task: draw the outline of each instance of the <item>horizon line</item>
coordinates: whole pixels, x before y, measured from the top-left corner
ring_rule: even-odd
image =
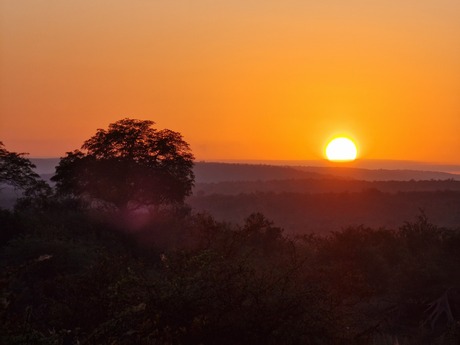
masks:
[[[403,160],[381,159],[357,159],[353,161],[339,162],[334,162],[323,159],[298,160],[288,159],[283,160],[279,159],[206,159],[195,159],[193,163],[213,163],[232,164],[263,165],[301,167],[337,168],[348,168],[374,170],[388,170],[438,172],[460,175],[460,164],[444,163]],[[58,160],[62,157],[31,157],[30,160]]]

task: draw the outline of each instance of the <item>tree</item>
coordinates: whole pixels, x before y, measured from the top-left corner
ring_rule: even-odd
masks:
[[[95,135],[85,141],[80,150],[67,152],[67,156],[61,159],[52,180],[56,182],[58,192],[79,197],[86,197],[107,202],[122,210],[137,206],[155,206],[166,204],[182,203],[185,197],[191,194],[194,181],[193,166],[193,156],[188,145],[183,139],[180,133],[166,129],[160,130],[153,128],[154,121],[125,118],[109,125],[108,130],[98,129]]]
[[[40,177],[37,173],[34,172],[35,165],[28,159],[23,157],[25,153],[18,153],[7,151],[4,145],[0,140],[0,185],[6,184],[12,186],[16,189],[23,190],[26,195],[30,196],[39,194],[43,192],[43,194],[48,193],[50,188]]]

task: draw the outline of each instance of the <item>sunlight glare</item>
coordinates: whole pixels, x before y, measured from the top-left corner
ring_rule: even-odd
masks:
[[[353,141],[348,138],[343,137],[339,137],[334,139],[330,141],[326,148],[326,156],[328,160],[333,161],[352,161],[356,159],[357,155],[357,150],[356,146]]]

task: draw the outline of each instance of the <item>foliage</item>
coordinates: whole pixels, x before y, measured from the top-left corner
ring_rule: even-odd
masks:
[[[279,226],[283,227],[287,233],[303,234],[307,232],[321,233],[326,234],[332,230],[337,230],[344,226],[364,224],[371,227],[378,227],[384,224],[388,227],[395,228],[406,221],[415,217],[418,209],[423,208],[429,215],[431,221],[438,225],[448,227],[457,227],[460,223],[460,193],[459,189],[460,181],[456,181],[451,185],[442,181],[432,181],[422,185],[428,191],[417,191],[418,186],[414,186],[414,191],[400,192],[393,190],[383,192],[373,189],[365,189],[367,183],[360,181],[322,180],[309,180],[304,188],[302,180],[291,180],[288,191],[264,191],[263,185],[255,192],[240,189],[232,183],[228,183],[225,191],[220,188],[210,188],[207,193],[203,195],[203,189],[196,187],[196,193],[186,200],[191,207],[200,212],[208,212],[219,220],[241,223],[250,212],[260,212],[267,215]],[[396,185],[395,188],[411,188],[413,182],[405,181],[409,186]],[[273,181],[274,184],[287,181]]]
[[[67,153],[66,157],[62,158],[52,179],[56,184],[57,190],[63,194],[79,196],[87,196],[110,203],[121,209],[131,206],[145,206],[178,203],[183,202],[185,196],[190,194],[194,179],[193,170],[193,156],[187,144],[179,133],[167,129],[159,130],[153,128],[154,122],[146,120],[138,120],[125,118],[109,125],[108,130],[100,129],[82,145],[82,149]]]
[[[149,248],[130,246],[122,235],[109,237],[100,235],[100,227],[106,227],[115,235],[119,231],[90,217],[86,208],[71,210],[56,203],[38,212],[29,213],[27,209],[17,209],[23,219],[24,232],[5,244],[0,251],[2,266],[0,292],[3,302],[0,314],[3,324],[1,341],[13,344],[32,342],[47,344],[61,343],[65,338],[89,344],[201,344],[251,344],[256,343],[279,344],[295,344],[302,339],[308,344],[322,344],[324,339],[340,339],[341,330],[339,313],[331,310],[326,291],[308,277],[308,262],[293,251],[293,243],[282,236],[282,232],[260,214],[251,215],[243,226],[238,227],[217,223],[205,216],[187,216],[180,221],[187,236],[183,237],[183,243],[169,248],[162,243],[162,253],[155,250],[155,243],[148,244]],[[173,218],[165,218],[173,227],[176,222]],[[203,238],[207,236],[213,237],[210,243]]]
[[[16,189],[22,190],[26,196],[31,196],[48,195],[51,191],[48,185],[42,180],[38,174],[34,172],[35,165],[31,161],[24,157],[24,153],[18,153],[7,151],[4,145],[0,140],[0,186],[3,184],[7,184],[12,186]]]
[[[0,344],[103,344],[120,345],[137,344],[218,345],[272,344],[343,345],[398,344],[402,345],[429,344],[458,344],[460,340],[460,276],[457,271],[460,264],[460,229],[444,229],[431,224],[422,212],[418,218],[395,229],[376,229],[364,226],[353,226],[333,231],[324,236],[308,235],[293,240],[261,213],[251,213],[240,225],[219,222],[208,214],[192,214],[187,207],[167,208],[147,217],[134,229],[96,209],[87,207],[81,199],[53,197],[42,203],[29,202],[28,197],[12,211],[1,210],[2,240],[0,247]]]

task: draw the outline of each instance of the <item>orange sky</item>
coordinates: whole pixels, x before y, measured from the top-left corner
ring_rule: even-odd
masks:
[[[460,164],[460,0],[326,0],[318,1],[296,0],[172,0],[0,0],[0,138],[9,150],[29,152],[33,156],[62,156],[64,152],[77,148],[98,129],[126,116],[154,120],[159,128],[169,128],[182,133],[199,160],[221,159],[302,160],[322,158],[325,142],[336,134],[348,134],[357,141],[361,159],[400,159]]]

